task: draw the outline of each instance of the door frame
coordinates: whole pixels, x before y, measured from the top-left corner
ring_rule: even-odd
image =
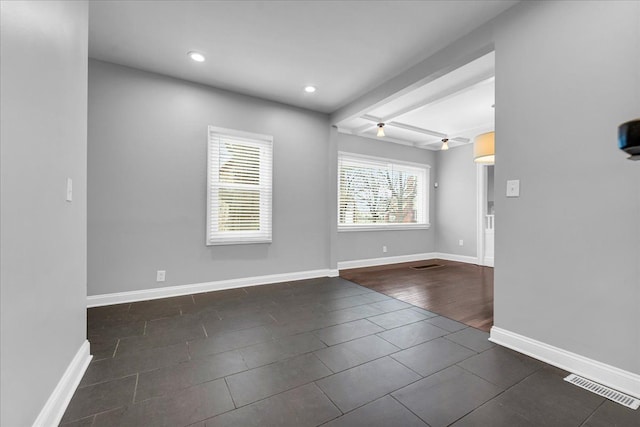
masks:
[[[493,262],[487,262],[485,255],[485,218],[487,211],[487,167],[489,165],[477,163],[476,166],[476,216],[477,248],[477,265],[493,267]]]

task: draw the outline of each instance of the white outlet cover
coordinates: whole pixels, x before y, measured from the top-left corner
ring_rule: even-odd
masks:
[[[509,197],[519,197],[519,189],[520,181],[518,180],[508,180],[507,183],[506,196]]]
[[[66,185],[66,201],[70,202],[72,201],[73,193],[72,195],[73,187],[72,180],[71,178],[67,178]]]
[[[157,282],[164,282],[166,277],[166,271],[162,270],[158,270],[157,273]]]

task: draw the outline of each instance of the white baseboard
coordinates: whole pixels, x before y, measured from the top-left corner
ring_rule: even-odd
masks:
[[[338,277],[339,275],[339,269],[332,269],[328,270],[328,277]]]
[[[485,257],[484,260],[484,265],[490,267],[494,267],[494,257]]]
[[[208,282],[142,290],[89,296],[87,298],[87,307],[93,307],[155,299],[221,290],[260,285],[299,280],[322,277],[336,277],[338,271],[327,269],[278,274],[249,277]]]
[[[338,262],[338,270],[376,266],[400,263],[436,259],[440,259],[460,262],[474,264],[478,262],[476,257],[466,256],[435,252],[397,256],[393,256],[378,258],[344,261]]]
[[[42,427],[57,426],[60,422],[68,405],[80,382],[92,358],[90,354],[90,342],[85,340],[77,352],[42,409],[32,427]]]
[[[417,261],[426,260],[436,258],[435,253],[420,253],[416,254],[397,256],[391,256],[387,257],[366,259],[346,261],[342,261],[338,262],[338,270],[376,266],[383,265]]]
[[[477,257],[452,254],[444,253],[434,253],[434,258],[446,260],[466,263],[473,264],[478,264],[478,260]]]
[[[498,327],[492,326],[490,336],[490,341],[509,348],[565,370],[576,374],[640,399],[640,375],[635,374],[615,367],[580,355],[530,338]]]

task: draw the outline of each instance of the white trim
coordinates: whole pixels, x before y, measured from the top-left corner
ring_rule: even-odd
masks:
[[[398,256],[391,256],[387,257],[366,259],[343,261],[338,261],[338,270],[376,266],[393,264],[426,260],[440,259],[473,264],[477,264],[477,258],[474,257],[434,252],[429,253],[422,253]]]
[[[494,267],[494,257],[485,257],[484,260],[484,264],[482,265],[490,267]]]
[[[440,259],[459,262],[471,264],[478,264],[478,257],[459,255],[455,254],[441,253],[434,253],[434,258],[438,258]]]
[[[75,391],[79,384],[92,358],[90,354],[90,346],[89,341],[85,340],[82,344],[53,391],[33,424],[33,427],[41,427],[55,426],[59,424]]]
[[[423,229],[430,229],[430,206],[431,166],[425,163],[418,163],[382,157],[373,156],[357,153],[342,151],[338,151],[337,162],[337,177],[336,210],[337,232],[396,230]],[[416,199],[416,208],[422,207],[419,223],[390,223],[368,224],[356,224],[340,223],[340,195],[342,194],[341,187],[341,173],[343,162],[368,162],[380,167],[381,169],[398,166],[398,169],[405,168],[411,169],[417,176],[421,177],[424,185],[424,190],[417,192]]]
[[[123,303],[185,295],[220,290],[268,284],[321,277],[336,277],[331,276],[336,270],[325,269],[259,276],[249,277],[207,282],[141,290],[89,296],[87,298],[87,307],[95,307]]]
[[[210,126],[208,127],[207,150],[207,193],[205,242],[207,246],[246,244],[263,244],[272,242],[273,152],[273,136]],[[221,231],[218,226],[219,212],[220,208],[219,193],[222,189],[243,190],[249,190],[259,193],[259,229],[251,231]],[[238,141],[242,144],[259,149],[258,160],[259,168],[259,182],[255,184],[228,183],[220,181],[219,172],[223,141],[228,139]]]
[[[635,397],[640,398],[640,375],[624,370],[536,340],[498,327],[492,326],[489,340],[495,343],[509,348],[565,370]]]
[[[374,162],[378,162],[384,164],[394,164],[406,166],[418,169],[431,169],[430,164],[400,160],[394,158],[375,156],[345,151],[338,151],[338,157],[343,156],[366,160]]]
[[[372,231],[394,231],[405,230],[428,229],[430,228],[430,224],[404,223],[381,223],[377,224],[371,224],[349,225],[338,225],[338,233],[347,232]]]
[[[483,164],[476,164],[476,216],[477,256],[478,264],[486,265],[485,252],[484,218],[486,206],[486,194],[487,196],[486,188],[487,176],[486,169]]]
[[[356,260],[344,261],[338,261],[338,270],[384,265],[425,260],[437,258],[434,253],[419,253],[421,254],[416,254],[397,256],[393,256],[378,258]]]

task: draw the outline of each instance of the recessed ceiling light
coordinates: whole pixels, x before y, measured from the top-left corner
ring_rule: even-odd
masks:
[[[305,92],[310,93],[314,93],[316,91],[316,87],[309,85],[304,88]]]
[[[193,61],[200,62],[204,62],[205,60],[205,56],[199,52],[191,51],[189,53],[188,51],[188,55]]]

